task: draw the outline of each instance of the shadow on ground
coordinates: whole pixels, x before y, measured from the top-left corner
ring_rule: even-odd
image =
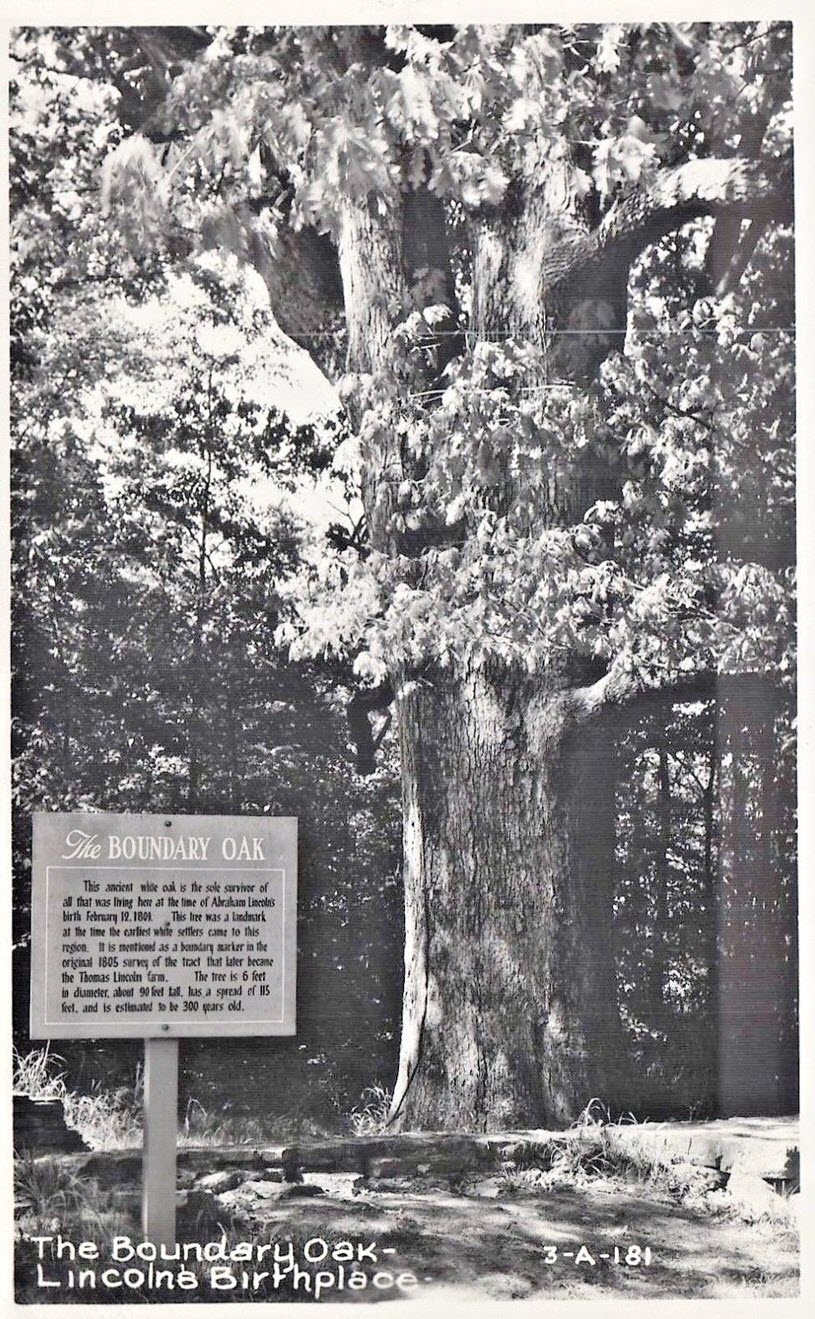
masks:
[[[685,1297],[707,1298],[755,1294],[770,1297],[798,1295],[798,1233],[774,1221],[744,1222],[734,1216],[683,1206],[654,1186],[596,1179],[581,1187],[553,1190],[538,1195],[511,1193],[502,1196],[452,1193],[438,1187],[421,1190],[416,1182],[404,1189],[352,1188],[350,1179],[315,1174],[307,1179],[329,1192],[318,1198],[259,1206],[251,1216],[271,1234],[374,1240],[394,1251],[381,1259],[388,1270],[410,1270],[421,1281],[416,1296],[520,1298],[542,1293],[557,1298],[594,1298],[611,1294],[633,1299]]]

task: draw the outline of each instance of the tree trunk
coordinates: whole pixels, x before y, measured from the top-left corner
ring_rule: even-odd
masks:
[[[718,1012],[721,952],[719,939],[721,922],[720,906],[721,896],[721,858],[718,844],[717,817],[717,782],[720,778],[720,753],[718,736],[717,713],[713,712],[713,736],[709,751],[708,773],[703,789],[704,848],[703,856],[704,892],[704,947],[703,958],[706,971],[706,1003],[708,1052],[711,1063],[711,1085],[708,1100],[713,1111],[718,1107],[716,1074],[719,1051],[719,1027]]]
[[[719,979],[719,1103],[721,1115],[796,1111],[797,1107],[797,1064],[794,1026],[795,1008],[789,972],[794,930],[788,923],[795,896],[784,884],[784,871],[775,846],[784,835],[778,775],[783,761],[774,743],[775,719],[772,709],[740,709],[737,705],[726,714],[730,722],[731,790],[723,814],[724,896],[720,904],[722,957]],[[792,886],[792,876],[787,873],[787,885]]]
[[[390,1121],[401,1128],[497,1130],[504,1127],[570,1123],[595,1096],[614,1103],[613,1076],[621,1045],[612,947],[613,785],[600,715],[581,717],[575,670],[531,677],[518,667],[467,664],[460,659],[449,669],[391,673],[399,721],[402,764],[406,933],[404,1008],[399,1072]],[[338,247],[349,333],[349,369],[359,382],[348,403],[362,438],[363,494],[372,547],[387,556],[405,552],[392,528],[395,490],[407,473],[397,425],[400,395],[410,388],[395,357],[393,327],[405,308],[407,287],[401,209],[396,201],[385,212],[359,207],[344,213]],[[476,332],[489,336],[497,328],[544,347],[548,319],[538,296],[544,276],[535,264],[549,237],[553,210],[537,194],[519,198],[510,218],[480,216],[473,237]],[[540,515],[540,529],[577,520],[597,496],[595,475],[575,466],[572,480],[552,489]],[[502,493],[510,506],[517,494],[508,481]],[[566,214],[568,195],[562,188],[557,210]]]
[[[649,1005],[651,1010],[650,1021],[662,1029],[666,1018],[665,987],[668,969],[670,935],[668,890],[670,874],[671,822],[671,787],[668,757],[664,746],[660,746],[658,753],[657,783],[658,795],[656,810],[659,834],[654,870],[654,888],[652,954],[647,976]]]
[[[406,949],[402,1046],[392,1119],[399,1127],[482,1130],[570,1123],[594,1096],[613,1102],[614,1071],[621,1045],[610,934],[612,919],[613,784],[607,768],[608,749],[600,720],[579,724],[572,717],[568,690],[541,692],[539,683],[501,673],[472,670],[418,685],[399,702],[405,839]]]

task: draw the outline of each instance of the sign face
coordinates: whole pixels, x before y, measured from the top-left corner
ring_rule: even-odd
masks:
[[[295,1031],[297,820],[288,818],[82,813],[35,813],[33,823],[31,1038],[163,1037],[228,1035],[293,1035]]]

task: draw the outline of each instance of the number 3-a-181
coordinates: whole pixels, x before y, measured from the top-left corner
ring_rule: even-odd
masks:
[[[632,1266],[650,1265],[652,1261],[652,1252],[650,1247],[641,1247],[635,1243],[625,1247],[615,1246],[610,1250],[593,1254],[585,1245],[574,1251],[565,1251],[554,1245],[544,1246],[544,1262],[549,1265],[565,1261],[575,1264],[584,1264],[595,1265],[600,1261]]]

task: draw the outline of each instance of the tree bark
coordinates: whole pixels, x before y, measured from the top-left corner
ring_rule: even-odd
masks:
[[[402,1128],[495,1130],[515,1126],[568,1124],[596,1095],[612,1102],[621,1040],[609,935],[612,921],[613,789],[602,721],[577,722],[568,690],[542,691],[539,681],[472,668],[419,684],[399,702],[403,777],[406,945],[402,1050],[391,1121]]]
[[[657,171],[651,180],[625,190],[592,231],[576,238],[549,271],[548,281],[551,288],[572,284],[577,277],[601,286],[608,270],[626,271],[642,250],[691,220],[707,215],[749,218],[762,223],[791,221],[793,208],[792,169],[789,160],[772,158],[762,159],[725,158],[696,160]]]
[[[559,671],[531,677],[514,665],[457,660],[450,670],[395,676],[402,764],[406,941],[402,1041],[391,1123],[402,1128],[494,1130],[514,1126],[569,1124],[595,1096],[614,1104],[614,1077],[622,1047],[611,940],[614,842],[613,786],[601,715],[587,718],[574,693],[576,674]],[[501,212],[486,208],[472,223],[475,336],[490,339],[496,330],[546,347],[546,334],[557,309],[547,304],[543,264],[557,234],[575,226],[574,198],[561,179],[559,190],[528,185]],[[577,521],[596,495],[594,476],[576,467],[569,485],[552,486],[540,514],[540,528]],[[511,508],[516,493],[508,476],[501,496]],[[523,384],[546,383],[546,354],[542,374]]]

